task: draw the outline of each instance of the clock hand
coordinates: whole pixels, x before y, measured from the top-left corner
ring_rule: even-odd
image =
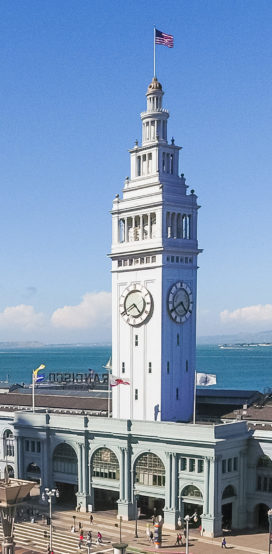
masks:
[[[174,311],[181,305],[183,306],[185,312],[187,311],[184,305],[183,301],[180,302],[169,311],[172,313]]]
[[[136,307],[138,309],[136,305],[135,304],[134,302],[133,304],[132,304],[126,309],[121,313],[121,315],[125,315],[126,314],[134,307]]]

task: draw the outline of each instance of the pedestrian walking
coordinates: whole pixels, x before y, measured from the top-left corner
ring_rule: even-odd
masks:
[[[223,537],[221,545],[222,548],[226,548],[226,541],[225,537]]]
[[[81,530],[79,538],[78,547],[80,549],[82,548],[83,540],[84,539],[83,535],[83,531]]]
[[[92,532],[89,530],[87,534],[87,541],[92,542]]]
[[[180,538],[178,537],[180,537],[179,533],[177,533],[176,540],[176,541],[175,545],[179,545],[180,543]]]
[[[152,531],[150,531],[149,540],[151,542],[153,542],[153,538],[154,536]]]
[[[94,515],[90,514],[90,524],[94,523],[93,522],[93,516]]]

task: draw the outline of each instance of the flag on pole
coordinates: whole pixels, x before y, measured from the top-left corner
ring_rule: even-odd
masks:
[[[166,46],[170,48],[173,48],[174,44],[174,39],[173,35],[170,35],[162,32],[156,29],[155,30],[155,44],[165,45]]]
[[[196,373],[196,385],[201,386],[206,386],[215,385],[217,381],[216,380],[216,375],[212,374],[200,373]]]
[[[120,385],[121,384],[125,385],[129,385],[131,384],[127,381],[124,381],[123,379],[116,377],[112,376],[110,380],[110,385],[111,387]]]
[[[38,375],[38,372],[46,367],[45,366],[44,364],[41,364],[37,369],[33,371],[33,382],[36,383],[40,382],[45,379],[45,375],[44,374]]]

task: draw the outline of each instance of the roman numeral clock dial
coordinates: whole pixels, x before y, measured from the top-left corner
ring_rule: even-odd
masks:
[[[169,292],[168,299],[168,309],[170,317],[177,323],[184,323],[190,316],[192,312],[193,301],[192,292],[188,285],[186,283],[179,281],[172,286]]]
[[[151,312],[152,304],[152,298],[150,293],[144,286],[137,284],[132,284],[124,290],[120,298],[120,311],[121,315],[126,322],[131,325],[136,326],[141,324],[147,319]]]

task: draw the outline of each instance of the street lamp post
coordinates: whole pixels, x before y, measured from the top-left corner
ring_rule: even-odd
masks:
[[[272,509],[269,509],[268,514],[269,531],[269,554],[271,553],[272,534]]]
[[[135,495],[135,531],[134,538],[138,538],[138,500],[139,496],[137,495]]]
[[[54,497],[58,498],[59,497],[59,493],[58,489],[53,489],[45,488],[44,492],[42,495],[42,500],[45,501],[47,496],[47,498],[49,506],[49,515],[50,531],[49,546],[50,550],[50,554],[53,552],[53,536],[52,515],[52,498]]]
[[[189,523],[192,518],[195,522],[196,522],[198,518],[196,511],[192,516],[186,515],[184,518],[184,520],[186,524],[186,554],[189,554]]]

